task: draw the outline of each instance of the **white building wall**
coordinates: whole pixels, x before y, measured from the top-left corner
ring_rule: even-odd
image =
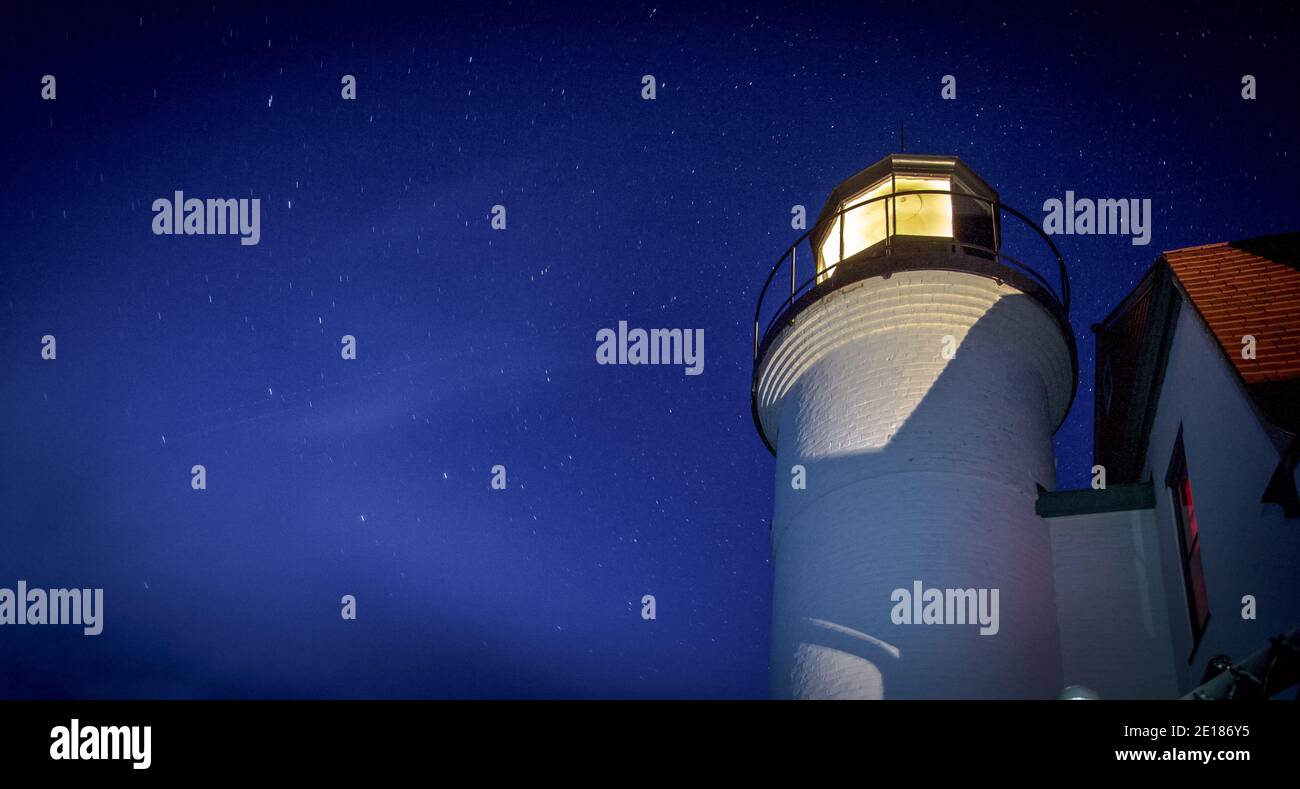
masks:
[[[1300,564],[1300,521],[1285,519],[1279,506],[1261,504],[1260,498],[1279,460],[1278,452],[1263,430],[1250,398],[1199,315],[1185,302],[1178,320],[1150,439],[1145,469],[1154,483],[1162,576],[1167,598],[1179,693],[1185,693],[1198,685],[1208,659],[1222,652],[1237,661],[1267,644],[1267,638],[1300,625],[1300,591],[1296,582],[1296,569]],[[1171,493],[1164,483],[1180,424],[1197,513],[1211,617],[1205,636],[1189,665],[1192,643]],[[1257,597],[1257,620],[1242,619],[1242,596]]]
[[[1034,510],[1037,484],[1054,487],[1051,435],[1070,398],[1070,355],[1060,328],[1040,304],[1014,289],[978,275],[923,270],[866,280],[830,294],[803,312],[765,354],[758,391],[760,420],[777,449],[775,511],[773,530],[774,598],[772,692],[777,698],[1054,697],[1062,686],[1049,532]],[[999,633],[981,637],[976,625],[896,625],[890,620],[892,590],[911,587],[915,579],[932,588],[999,588]],[[807,490],[792,489],[791,468],[806,467]],[[941,355],[944,335],[953,335],[959,346],[951,362]]]
[[[1162,567],[1160,540],[1154,510],[1145,509],[1050,518],[1064,681],[1066,685],[1083,685],[1097,692],[1104,699],[1145,698],[1173,698],[1179,696]]]

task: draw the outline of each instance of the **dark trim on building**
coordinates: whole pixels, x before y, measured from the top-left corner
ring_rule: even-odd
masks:
[[[1295,436],[1292,440],[1287,450],[1283,452],[1276,468],[1261,499],[1262,503],[1280,505],[1283,509],[1286,518],[1300,518],[1300,492],[1297,488],[1295,470],[1300,461],[1300,436]]]
[[[1191,651],[1188,657],[1188,665],[1190,666],[1194,663],[1197,651],[1203,640],[1205,633],[1208,632],[1208,626],[1212,619],[1212,612],[1207,612],[1204,624],[1200,631],[1193,630],[1193,642]]]
[[[1130,294],[1099,324],[1093,326],[1097,346],[1094,394],[1094,463],[1106,466],[1108,480],[1117,483],[1129,483],[1139,481],[1145,464],[1150,432],[1155,418],[1183,298],[1175,285],[1173,272],[1162,255]],[[1103,399],[1108,391],[1127,402],[1122,416],[1113,416]],[[1116,382],[1103,380],[1102,371],[1122,369],[1124,392],[1113,391]]]
[[[1084,489],[1057,491],[1041,491],[1035,503],[1036,514],[1044,518],[1053,518],[1123,511],[1151,509],[1156,505],[1152,483],[1148,482],[1113,485],[1103,489]]]

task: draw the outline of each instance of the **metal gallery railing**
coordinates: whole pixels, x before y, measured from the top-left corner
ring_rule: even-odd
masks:
[[[781,319],[793,317],[792,308],[808,294],[820,289],[828,293],[841,285],[832,278],[837,266],[853,267],[865,258],[876,259],[893,255],[901,247],[915,253],[915,246],[901,244],[900,240],[919,238],[897,232],[898,210],[890,211],[893,201],[915,195],[948,195],[952,203],[953,235],[918,237],[958,249],[968,254],[1004,266],[1011,271],[1025,276],[1042,291],[1038,296],[1056,301],[1058,317],[1067,320],[1070,303],[1069,279],[1064,261],[1055,244],[1039,225],[1022,213],[995,200],[974,194],[944,190],[916,190],[884,194],[846,206],[822,219],[785,250],[772,267],[760,293],[754,316],[754,362],[758,364],[764,340]],[[1038,270],[1003,251],[1002,216],[1011,217],[1032,230],[1045,244],[1055,262],[1058,283],[1054,286]],[[845,257],[845,215],[883,201],[885,238],[864,249],[853,250]],[[814,240],[825,243],[830,233],[839,235],[839,255],[835,262],[819,268],[820,250],[814,247]],[[971,201],[986,208],[975,214],[957,214],[958,201]],[[786,280],[781,274],[788,269],[789,291],[775,285]],[[763,323],[765,306],[773,315]],[[958,228],[958,216],[970,227]],[[811,271],[811,276],[800,278],[801,271]],[[971,233],[972,229],[985,231]]]

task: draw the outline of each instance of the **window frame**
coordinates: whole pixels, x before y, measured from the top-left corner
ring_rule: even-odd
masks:
[[[1188,658],[1189,666],[1193,661],[1211,620],[1207,581],[1202,556],[1199,524],[1194,498],[1190,496],[1190,506],[1185,506],[1184,489],[1190,493],[1192,488],[1183,438],[1183,428],[1181,424],[1172,450],[1165,482],[1166,487],[1169,492],[1174,524],[1178,537],[1180,574],[1182,578],[1188,618],[1192,636],[1192,648]],[[1195,562],[1205,600],[1203,620],[1198,621],[1199,606],[1193,579],[1192,562]],[[1184,519],[1184,510],[1191,514],[1191,546],[1188,545],[1188,525]]]

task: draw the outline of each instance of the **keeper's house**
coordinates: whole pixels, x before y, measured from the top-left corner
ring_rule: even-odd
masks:
[[[1096,325],[1095,465],[1104,469],[1105,489],[1041,493],[1036,507],[1051,531],[1064,681],[1093,689],[1103,698],[1183,696],[1201,684],[1213,657],[1224,654],[1238,660],[1268,645],[1268,636],[1290,631],[1300,620],[1300,479],[1298,475],[1300,420],[1300,235],[1296,233],[1165,251],[1133,290],[1102,323]],[[1101,469],[1094,467],[1094,489],[1100,484]]]

